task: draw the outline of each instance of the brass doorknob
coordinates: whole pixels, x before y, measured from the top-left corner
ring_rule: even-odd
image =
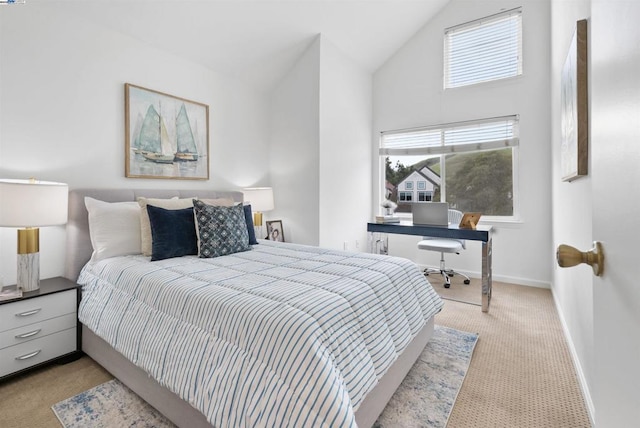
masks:
[[[593,248],[586,252],[582,252],[575,248],[568,245],[562,244],[558,246],[556,254],[557,262],[560,267],[571,267],[583,263],[585,263],[592,266],[595,276],[602,276],[604,269],[604,254],[601,242],[595,241]]]

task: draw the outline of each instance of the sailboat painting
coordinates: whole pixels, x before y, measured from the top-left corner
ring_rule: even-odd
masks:
[[[132,178],[153,178],[205,180],[209,178],[209,117],[207,105],[127,83],[125,83],[125,176]]]

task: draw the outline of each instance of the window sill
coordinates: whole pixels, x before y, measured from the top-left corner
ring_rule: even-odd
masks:
[[[498,227],[514,228],[523,225],[524,221],[521,219],[510,218],[506,219],[501,219],[497,217],[489,217],[485,218],[481,218],[478,224],[484,225],[488,225]],[[401,221],[405,221],[409,222],[413,220],[411,214],[401,213],[396,213]]]

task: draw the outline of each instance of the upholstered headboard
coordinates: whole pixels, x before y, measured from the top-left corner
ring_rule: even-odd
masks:
[[[204,198],[230,198],[237,202],[243,202],[243,193],[239,191],[186,190],[142,189],[75,189],[70,191],[68,201],[69,205],[68,222],[66,226],[67,241],[66,246],[66,263],[64,276],[72,281],[76,281],[82,268],[89,260],[93,251],[90,239],[88,223],[88,214],[84,201],[85,196],[108,202],[136,201],[138,197],[161,198],[170,198],[174,197],[185,198],[193,197]]]

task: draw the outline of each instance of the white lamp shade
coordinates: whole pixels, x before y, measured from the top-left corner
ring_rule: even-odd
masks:
[[[63,183],[29,180],[0,179],[0,227],[39,227],[66,224],[68,216],[68,185]]]
[[[273,189],[270,187],[257,187],[253,188],[247,188],[243,189],[244,198],[245,202],[251,204],[252,211],[258,212],[262,212],[269,211],[274,209],[274,204]]]

